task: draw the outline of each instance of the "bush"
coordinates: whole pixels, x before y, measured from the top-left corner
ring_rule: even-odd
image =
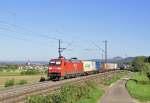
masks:
[[[132,62],[132,67],[133,65],[132,71],[137,72],[142,70],[140,69],[144,66],[143,65],[145,62],[146,57],[144,56],[139,56],[135,58]]]
[[[13,78],[12,80],[7,80],[5,83],[5,87],[7,87],[14,86],[15,82]]]
[[[3,72],[4,69],[2,68],[0,68],[0,72]]]
[[[27,84],[27,81],[25,80],[20,80],[18,84],[21,85]]]
[[[40,74],[39,70],[31,69],[27,69],[29,70],[25,70],[21,72],[21,75],[33,75]]]
[[[52,94],[45,96],[32,96],[27,98],[26,101],[28,103],[77,103],[77,101],[79,101],[92,98],[93,99],[94,97],[95,101],[100,98],[101,94],[102,96],[102,92],[96,85],[96,83],[90,82],[86,82],[85,84],[81,85],[67,85],[62,87],[58,93]],[[96,96],[98,97],[96,99],[95,96],[91,95],[93,93],[94,95],[96,91],[97,92],[100,93]],[[88,103],[90,103],[89,101]]]
[[[41,77],[40,82],[42,82],[46,81],[45,77]]]
[[[82,98],[85,98],[89,96],[89,94],[90,88],[84,85],[85,86],[79,86],[70,85],[62,87],[60,91],[62,91],[60,93],[61,97],[61,101],[63,101],[63,103],[74,103],[78,100]]]
[[[145,79],[144,81],[144,78],[147,78],[148,79],[146,76],[142,75],[139,73],[135,73],[132,78],[133,79],[128,80],[127,84],[126,82],[126,87],[131,95],[133,97],[141,101],[146,101],[144,103],[147,101],[150,101],[150,84],[147,82],[150,81]],[[141,83],[142,82],[144,83]]]
[[[47,69],[43,72],[46,74],[48,74],[48,70]]]
[[[143,73],[149,78],[150,81],[150,64],[149,63],[146,63],[143,65],[142,72]]]

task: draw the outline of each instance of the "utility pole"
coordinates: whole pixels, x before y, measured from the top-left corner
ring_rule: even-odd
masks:
[[[61,54],[63,51],[64,50],[67,48],[61,48],[61,40],[59,40],[59,49],[58,47],[59,58],[63,57],[62,56]]]
[[[60,45],[61,41],[59,39],[59,49],[58,47],[59,59],[61,56],[61,43]]]
[[[105,45],[105,62],[104,60],[105,64],[104,69],[108,70],[107,69],[107,40],[103,41]],[[107,80],[107,70],[104,75],[105,75],[105,79]]]
[[[105,60],[106,66],[107,64],[107,40],[104,41],[105,45]],[[106,67],[107,70],[107,66]]]
[[[102,48],[102,60],[100,60],[104,62],[104,50]]]

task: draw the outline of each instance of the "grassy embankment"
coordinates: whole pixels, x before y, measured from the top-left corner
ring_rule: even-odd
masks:
[[[101,87],[101,86],[103,82],[105,86],[106,85],[109,85],[113,83],[119,79],[123,76],[127,74],[128,72],[124,71],[126,72],[121,72],[120,74],[116,73],[113,76],[110,80],[105,80],[105,77],[102,83],[100,84],[100,82],[90,82],[92,81],[87,82],[83,85],[71,85],[71,86],[69,85],[62,87],[60,91],[56,94],[50,94],[46,96],[39,95],[37,96],[32,96],[27,98],[27,103],[40,103],[44,102],[49,103],[97,103],[97,102],[104,93],[104,91]]]
[[[77,85],[67,85],[62,87],[59,92],[54,94],[50,94],[46,96],[38,95],[40,96],[32,96],[27,98],[27,103],[96,103],[102,95],[104,92],[98,85],[97,87],[97,83],[89,81],[83,84]]]
[[[104,78],[103,83],[105,85],[110,85],[120,79],[127,74],[128,74],[128,71],[122,71],[118,74],[119,73],[114,73],[112,78],[108,79],[105,80]]]
[[[135,73],[132,78],[132,79],[127,82],[126,86],[128,90],[131,95],[132,96],[137,99],[141,101],[150,101],[150,82],[148,78],[144,75],[140,73]]]

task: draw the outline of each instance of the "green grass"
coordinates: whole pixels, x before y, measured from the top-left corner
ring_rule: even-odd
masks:
[[[91,90],[90,94],[88,98],[77,101],[76,103],[97,103],[97,102],[103,94],[104,92],[102,89],[97,87],[98,88],[95,88],[92,92]]]
[[[113,74],[115,75],[110,79],[104,80],[103,84],[106,85],[110,85],[115,82],[128,73],[127,71],[123,71],[123,72],[117,74]]]
[[[146,75],[145,75],[141,73],[138,72],[136,73],[132,76],[132,79],[137,80],[139,82],[144,81],[145,82],[149,82],[149,80]]]
[[[135,73],[132,78],[132,79],[127,82],[126,86],[128,90],[132,97],[133,97],[141,101],[150,101],[150,84],[148,78],[144,75],[139,73]],[[141,81],[145,82],[149,82],[145,84],[140,83],[142,82]],[[134,80],[134,79],[138,81],[137,82],[135,81]]]
[[[89,98],[83,99],[77,102],[78,103],[97,103],[97,100],[100,99],[101,95],[102,96],[104,92],[100,87],[99,89],[98,87],[94,89],[90,94]],[[104,83],[103,81],[104,85],[110,85],[115,82],[128,73],[128,71],[122,71],[121,73],[115,74],[110,80],[106,79],[108,80],[104,80]]]
[[[27,103],[97,103],[97,102],[100,98],[104,92],[95,82],[89,81],[87,82],[84,83],[86,84],[78,85],[66,85],[61,88],[60,91],[54,94],[50,94],[45,96],[40,95],[34,96],[29,97],[26,99]]]
[[[1,90],[5,89],[5,85],[4,87],[6,81],[9,80],[15,79],[13,80],[15,80],[15,84],[23,84],[23,81],[21,80],[27,81],[27,85],[28,84],[36,83],[40,81],[41,77],[45,77],[46,79],[47,75],[28,75],[20,76],[22,75],[18,76],[0,76],[0,90]],[[24,84],[26,84],[25,82]]]
[[[0,76],[20,76],[21,75],[19,71],[14,71],[8,72],[4,71],[6,72],[0,72]]]
[[[77,85],[71,85],[63,86],[58,93],[52,94],[49,95],[49,94],[45,96],[41,95],[33,96],[29,97],[26,99],[27,103],[44,103],[42,102],[49,103],[97,103],[98,101],[104,93],[104,90],[101,89],[98,83],[97,83],[93,81],[87,81],[89,82],[85,82],[85,84],[79,85],[75,84]],[[111,80],[106,80],[106,84],[109,85],[121,78],[123,76],[127,74],[129,72],[125,71],[120,72],[122,73],[115,73]]]
[[[47,70],[36,70],[32,69],[34,70],[6,70],[0,71],[0,77],[3,76],[16,76],[29,75],[41,75],[46,74],[45,71]]]

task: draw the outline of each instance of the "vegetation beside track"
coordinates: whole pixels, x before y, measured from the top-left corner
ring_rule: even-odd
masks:
[[[150,56],[148,57],[143,56],[139,56],[135,58],[132,63],[132,67],[131,70],[135,72],[132,78],[127,82],[126,87],[131,95],[133,97],[141,101],[150,101]]]
[[[67,85],[62,87],[58,93],[54,94],[50,94],[46,96],[32,96],[27,98],[26,102],[29,103],[96,103],[102,95],[105,92],[94,82],[88,81],[83,84],[79,85]]]
[[[22,85],[27,84],[27,80],[21,80],[17,82],[13,79],[9,80],[6,81],[4,86],[6,87],[10,87],[16,85]]]
[[[126,75],[128,72],[129,71],[121,71],[120,73],[116,73],[112,74],[115,75],[113,77],[108,79],[106,78],[104,78],[103,83],[105,85],[110,85],[118,80],[122,77]]]
[[[132,78],[132,79],[129,80],[126,85],[127,88],[132,97],[133,97],[141,101],[150,101],[150,82],[147,76],[143,74],[138,72],[139,73],[135,73]]]
[[[100,82],[96,82],[90,81],[83,83],[85,84],[76,85],[78,84],[74,85],[67,85],[62,87],[59,92],[55,94],[51,94],[44,96],[43,95],[31,96],[26,99],[27,103],[44,103],[42,102],[51,103],[97,103],[97,102],[103,94],[104,92],[105,91],[101,88],[100,88],[103,83],[105,83],[105,86],[115,82],[116,81],[128,73],[127,71],[123,71],[119,73],[114,73],[113,78],[111,80],[107,80],[107,81],[100,84]],[[105,81],[104,79],[103,81]]]

